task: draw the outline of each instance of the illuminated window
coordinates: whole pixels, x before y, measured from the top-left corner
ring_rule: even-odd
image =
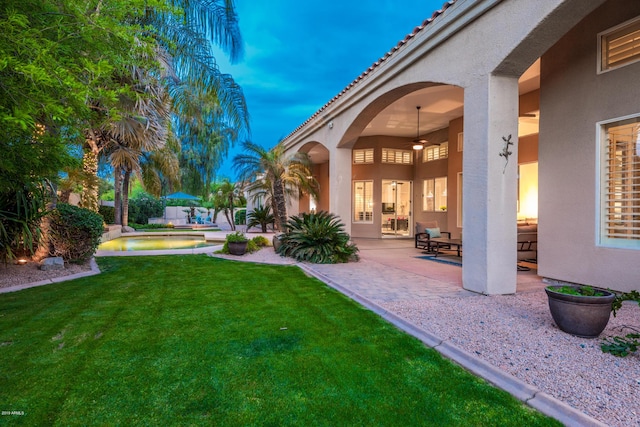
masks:
[[[464,151],[463,150],[464,140],[464,134],[465,133],[462,132],[458,133],[457,147],[457,151],[460,152]]]
[[[410,150],[401,150],[386,148],[382,148],[382,163],[413,164],[413,152]]]
[[[354,181],[353,199],[354,213],[353,222],[360,222],[373,223],[373,181]]]
[[[426,147],[423,152],[423,162],[427,162],[442,159],[448,158],[448,142],[445,142],[435,146]]]
[[[353,150],[353,164],[369,164],[374,162],[374,148],[368,149],[357,149]]]
[[[640,61],[640,17],[639,17],[599,34],[600,64],[599,70],[602,72],[621,67],[635,62]]]
[[[620,120],[602,124],[601,163],[601,172],[600,243],[607,246],[640,249],[640,116]]]
[[[439,178],[428,179],[423,181],[423,211],[447,211],[447,177],[437,177]]]

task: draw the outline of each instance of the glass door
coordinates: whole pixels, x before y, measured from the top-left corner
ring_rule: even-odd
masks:
[[[381,201],[382,208],[381,223],[382,237],[410,237],[412,233],[412,182],[399,180],[383,180]]]

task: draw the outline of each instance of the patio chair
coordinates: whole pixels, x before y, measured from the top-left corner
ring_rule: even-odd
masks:
[[[437,221],[430,221],[426,222],[416,222],[415,239],[415,248],[431,252],[435,251],[436,244],[430,239],[440,237],[451,238],[451,234],[452,233],[440,230]],[[439,246],[442,249],[450,249],[450,245],[443,245],[441,242]]]

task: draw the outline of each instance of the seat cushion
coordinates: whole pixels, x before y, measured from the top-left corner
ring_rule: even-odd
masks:
[[[424,233],[426,228],[437,228],[438,226],[438,222],[436,221],[427,221],[423,222],[416,222],[415,225],[416,230],[416,234],[420,233]]]
[[[424,231],[429,234],[430,238],[440,238],[441,236],[441,232],[439,228],[437,227],[433,227],[435,228],[425,228],[425,230]]]

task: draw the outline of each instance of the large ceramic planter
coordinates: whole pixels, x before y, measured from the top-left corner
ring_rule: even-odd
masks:
[[[272,238],[272,244],[275,252],[278,253],[280,246],[281,248],[282,243],[280,237],[280,235],[274,235]]]
[[[557,326],[563,331],[573,335],[588,338],[595,338],[604,330],[610,318],[612,303],[615,298],[615,294],[606,290],[600,289],[596,289],[604,295],[602,296],[593,296],[573,295],[561,293],[554,290],[563,286],[550,286],[545,288],[548,297],[548,301],[551,314]],[[578,290],[580,286],[572,285],[571,287]]]
[[[246,241],[242,242],[228,242],[228,245],[229,253],[233,255],[244,255],[246,252],[248,243],[249,242]]]

